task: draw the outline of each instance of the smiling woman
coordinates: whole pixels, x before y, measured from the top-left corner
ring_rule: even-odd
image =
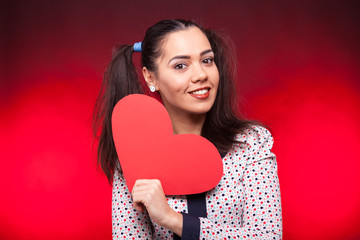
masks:
[[[201,129],[206,117],[206,113],[210,110],[215,101],[219,82],[219,73],[214,60],[214,53],[206,36],[198,27],[190,27],[171,33],[169,33],[162,47],[162,56],[156,60],[157,68],[157,72],[150,72],[144,65],[143,70],[143,74],[146,81],[149,86],[154,86],[158,90],[165,107],[169,113],[174,127],[174,134],[185,133],[192,133],[201,134]]]
[[[113,238],[158,239],[214,239],[227,238],[282,239],[282,223],[280,193],[275,155],[271,151],[273,140],[268,130],[255,123],[242,119],[236,111],[235,98],[233,52],[229,51],[228,44],[222,36],[215,32],[204,28],[190,21],[180,20],[163,20],[148,29],[142,42],[134,45],[122,45],[116,48],[111,62],[106,72],[94,115],[94,133],[100,132],[98,154],[98,159],[106,175],[113,186]],[[132,59],[133,51],[141,51],[143,76],[151,92],[158,92],[171,119],[174,134],[190,133],[203,136],[215,145],[222,156],[223,175],[218,185],[209,191],[201,194],[182,196],[165,196],[160,180],[154,179],[137,179],[130,193],[126,185],[122,171],[118,162],[111,131],[111,114],[116,103],[126,95],[145,92],[139,80]]]

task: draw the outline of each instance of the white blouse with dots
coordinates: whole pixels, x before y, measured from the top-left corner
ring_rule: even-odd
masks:
[[[256,126],[237,136],[237,140],[245,143],[242,147],[239,143],[223,157],[223,177],[217,186],[206,193],[206,200],[207,218],[200,217],[200,228],[199,239],[282,239],[282,220],[280,190],[277,172],[277,165],[275,156],[271,151],[273,144],[273,139],[269,131],[263,127]],[[112,231],[113,239],[173,239],[174,233],[154,223],[146,213],[141,213],[134,209],[129,191],[122,174],[115,170],[113,184],[112,207]],[[177,212],[188,213],[186,196],[167,196],[168,205]]]

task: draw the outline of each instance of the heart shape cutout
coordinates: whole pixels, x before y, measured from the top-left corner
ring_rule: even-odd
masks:
[[[181,195],[201,193],[209,190],[215,187],[219,182],[223,173],[222,161],[219,152],[213,144],[203,137],[193,134],[182,134],[174,135],[171,120],[164,106],[154,98],[145,95],[137,94],[133,94],[125,97],[118,102],[114,108],[112,115],[112,127],[114,142],[122,170],[130,192],[134,184],[137,179],[160,179],[165,195]]]

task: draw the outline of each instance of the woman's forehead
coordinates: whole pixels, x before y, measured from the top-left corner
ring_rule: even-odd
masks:
[[[177,31],[169,34],[165,37],[162,48],[162,54],[161,58],[167,59],[177,55],[184,55],[188,56],[195,55],[200,55],[200,53],[206,50],[211,49],[211,46],[206,36],[199,28],[195,27],[190,27],[183,30]]]

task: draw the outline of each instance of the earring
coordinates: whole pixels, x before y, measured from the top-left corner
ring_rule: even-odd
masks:
[[[151,92],[155,92],[156,90],[155,86],[152,85],[149,87]]]

